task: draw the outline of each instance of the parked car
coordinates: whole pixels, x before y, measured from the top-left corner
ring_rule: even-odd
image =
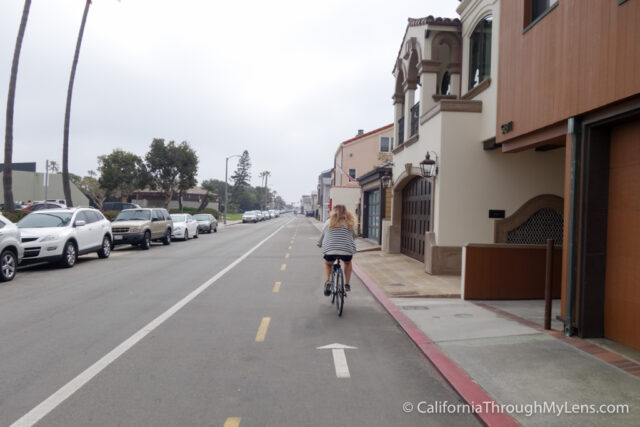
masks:
[[[67,204],[65,199],[48,199],[44,201],[48,203],[55,203],[65,206],[63,207],[67,207]]]
[[[78,256],[96,251],[100,258],[108,258],[111,252],[113,239],[110,222],[98,211],[92,208],[64,208],[62,209],[48,209],[31,213],[20,220],[17,225],[21,232],[21,242],[24,252],[23,263],[48,262],[59,262],[61,266],[69,268],[74,266]]]
[[[277,210],[269,210],[269,212],[272,218],[276,218],[280,216],[280,212]]]
[[[159,208],[139,208],[135,209],[125,209],[120,212],[111,224],[114,245],[129,244],[139,246],[144,250],[149,249],[152,241],[161,241],[165,245],[171,244],[171,237],[173,230],[173,222],[167,210]]]
[[[7,218],[0,214],[0,282],[12,281],[15,276],[18,264],[22,261],[24,251],[20,243],[20,229]]]
[[[269,211],[262,211],[263,217],[264,215],[265,221],[266,219],[270,219],[272,218]]]
[[[197,214],[193,217],[198,223],[198,230],[204,232],[210,233],[217,232],[217,228],[218,224],[217,219],[213,215],[209,214]]]
[[[251,222],[255,223],[259,221],[260,220],[256,212],[257,211],[248,211],[243,213],[242,220],[243,223]]]
[[[187,240],[191,237],[198,238],[198,221],[195,220],[192,215],[188,214],[170,214],[173,221],[174,227],[172,235],[172,238]]]
[[[108,211],[121,211],[127,209],[138,209],[141,207],[138,205],[133,203],[119,202],[104,202],[102,206],[102,210],[103,212]]]
[[[25,207],[24,210],[29,212],[33,212],[42,210],[53,209],[61,209],[66,208],[66,205],[50,202],[34,202]]]

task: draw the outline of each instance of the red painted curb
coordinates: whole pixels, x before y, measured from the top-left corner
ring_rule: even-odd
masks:
[[[351,264],[354,272],[377,300],[403,329],[410,338],[443,377],[460,396],[465,402],[473,407],[481,406],[481,408],[494,407],[499,404],[493,399],[459,366],[453,361],[414,324],[385,294],[366,273],[359,269],[355,262]],[[481,411],[473,414],[484,424],[490,426],[521,426],[518,422],[506,413],[499,413]]]

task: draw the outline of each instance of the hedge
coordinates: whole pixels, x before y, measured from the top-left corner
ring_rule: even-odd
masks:
[[[217,210],[210,208],[206,208],[200,211],[199,212],[196,208],[184,207],[182,211],[179,209],[171,209],[169,212],[172,214],[188,213],[193,215],[198,214],[212,214],[218,221],[220,218],[220,212]]]
[[[6,211],[2,210],[2,215],[14,223],[16,223],[25,216],[29,214],[29,212],[22,210],[17,210],[13,213]]]

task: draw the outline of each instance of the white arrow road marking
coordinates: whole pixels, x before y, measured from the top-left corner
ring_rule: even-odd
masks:
[[[337,378],[350,378],[350,374],[346,358],[345,349],[358,349],[355,347],[349,346],[337,343],[317,348],[318,349],[331,349],[333,357],[335,368]]]

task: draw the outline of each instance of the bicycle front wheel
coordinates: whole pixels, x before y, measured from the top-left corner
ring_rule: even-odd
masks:
[[[335,293],[336,309],[339,317],[342,315],[344,306],[344,278],[342,270],[338,270],[336,276],[335,289]]]

